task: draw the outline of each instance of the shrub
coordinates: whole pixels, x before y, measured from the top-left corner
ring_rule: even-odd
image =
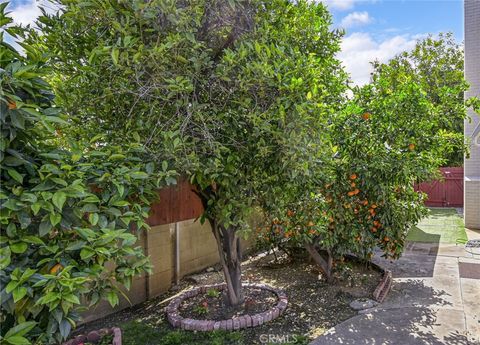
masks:
[[[1,344],[29,344],[29,339],[39,343],[57,343],[66,339],[78,320],[82,304],[92,306],[103,298],[115,306],[124,287],[129,288],[133,276],[149,270],[149,261],[137,243],[137,234],[149,227],[145,223],[150,202],[156,197],[156,189],[174,177],[174,172],[168,170],[164,163],[162,173],[154,174],[155,166],[147,160],[148,156],[140,144],[134,143],[115,146],[104,146],[100,137],[93,138],[89,143],[71,142],[61,134],[66,125],[58,109],[52,105],[53,96],[45,79],[49,72],[44,63],[41,52],[25,44],[26,56],[21,55],[5,42],[2,34],[0,42],[0,74],[1,152],[0,221],[2,232],[0,248],[1,314]],[[0,22],[9,23],[10,19],[4,15],[5,3],[0,8]],[[5,30],[13,35],[23,33],[19,28],[11,27]]]

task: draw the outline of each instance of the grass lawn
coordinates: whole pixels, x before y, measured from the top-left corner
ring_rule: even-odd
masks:
[[[205,345],[245,344],[243,334],[240,332],[215,331],[211,332],[191,332],[179,330],[172,330],[170,326],[163,322],[154,326],[148,323],[136,321],[130,321],[121,325],[122,331],[122,345],[129,345],[147,344],[170,345],[193,344]]]
[[[467,243],[467,237],[464,226],[464,221],[454,208],[431,208],[429,216],[423,219],[414,227],[410,231],[407,236],[407,241],[430,243],[451,243],[449,244],[463,243]]]

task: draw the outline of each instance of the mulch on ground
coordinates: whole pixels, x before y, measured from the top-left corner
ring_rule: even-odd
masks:
[[[272,255],[258,256],[244,262],[243,267],[243,278],[245,282],[267,284],[284,290],[288,296],[289,304],[283,315],[276,319],[260,326],[239,331],[235,343],[242,344],[260,344],[265,342],[266,337],[272,335],[278,338],[283,336],[287,339],[295,339],[297,343],[306,343],[322,334],[328,329],[357,314],[349,306],[350,301],[360,298],[370,298],[381,277],[381,273],[363,263],[355,262],[347,262],[341,272],[337,274],[337,284],[329,284],[323,279],[315,265],[306,261],[292,261],[282,256],[277,262]],[[168,323],[165,316],[165,309],[172,297],[194,286],[223,282],[223,275],[219,268],[184,278],[178,286],[159,297],[83,326],[79,332],[105,327],[120,326],[124,331],[129,329],[128,323],[136,321],[155,329],[162,329],[161,335],[170,330],[178,333]],[[126,333],[123,339],[129,339],[127,345],[177,344],[174,342],[163,342],[160,336],[137,342]],[[265,309],[271,305],[270,296],[258,295],[253,308],[263,309],[261,301],[265,301]],[[195,311],[195,306],[205,301],[201,297],[188,304],[183,312],[193,315]],[[212,307],[210,313],[223,313],[228,316],[235,310],[215,311]],[[212,314],[207,317],[224,317],[218,314]],[[187,343],[184,339],[182,343]]]

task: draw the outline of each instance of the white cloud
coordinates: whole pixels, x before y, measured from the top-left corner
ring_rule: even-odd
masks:
[[[342,27],[346,28],[364,25],[371,23],[373,20],[373,18],[369,16],[369,12],[363,11],[365,12],[353,12],[349,14],[345,17],[342,20],[340,24]]]
[[[357,3],[375,3],[380,0],[310,0],[312,1],[321,2],[327,6],[330,10],[336,10],[343,11],[352,9],[355,5]]]
[[[37,17],[41,15],[41,12],[39,7],[43,7],[47,13],[54,13],[58,11],[58,7],[47,0],[28,0],[24,2],[17,5],[13,2],[10,3],[8,7],[9,14],[12,18],[16,24],[29,25],[27,24],[33,25]]]
[[[338,56],[343,63],[355,84],[359,85],[363,85],[369,82],[372,69],[370,62],[377,60],[381,62],[386,62],[397,54],[407,50],[411,50],[415,45],[417,40],[423,36],[417,35],[412,36],[406,35],[398,35],[381,41],[377,41],[368,33],[355,32],[343,39],[341,52]]]
[[[322,2],[330,9],[343,10],[347,10],[353,8],[355,4],[356,0],[323,0]]]

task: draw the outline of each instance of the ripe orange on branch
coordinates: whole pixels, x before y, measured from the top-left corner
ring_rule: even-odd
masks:
[[[57,273],[64,267],[59,263],[57,263],[57,264],[53,266],[50,270],[50,274],[52,274],[52,275]]]

